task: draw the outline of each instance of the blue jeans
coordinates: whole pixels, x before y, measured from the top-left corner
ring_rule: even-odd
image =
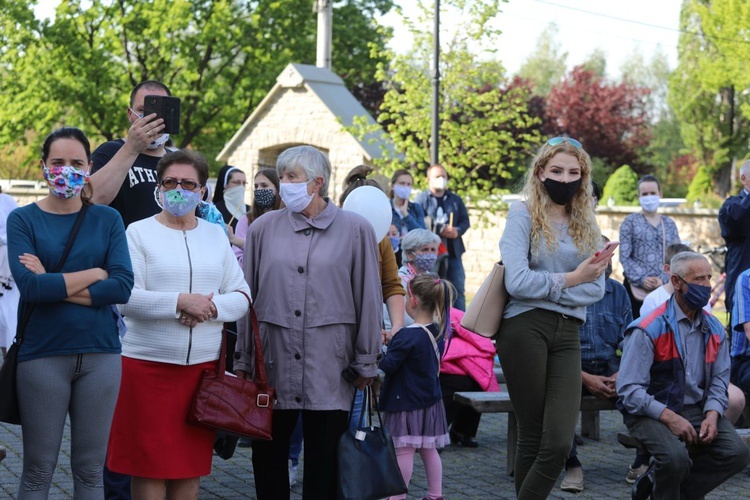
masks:
[[[730,379],[732,383],[740,388],[744,393],[750,393],[750,356],[737,356],[731,359],[731,374]]]
[[[349,424],[349,429],[354,430],[358,428],[360,417],[362,410],[362,404],[364,396],[364,391],[357,389],[356,390],[354,401],[353,409],[350,415]],[[367,425],[367,415],[365,415],[363,421],[363,426]],[[368,406],[369,408],[369,401]]]
[[[296,467],[299,462],[299,458],[301,454],[303,443],[303,430],[301,412],[290,439],[289,454],[289,459],[292,463],[292,466]]]
[[[456,294],[453,307],[462,311],[465,311],[466,307],[465,300],[465,273],[461,257],[448,257],[448,268],[444,277],[451,282],[456,290]]]

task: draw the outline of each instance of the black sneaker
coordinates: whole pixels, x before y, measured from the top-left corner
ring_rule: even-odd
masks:
[[[653,489],[655,472],[655,462],[652,462],[644,474],[637,478],[632,488],[632,494],[631,496],[632,500],[646,500],[651,497]]]
[[[470,436],[465,435],[451,430],[449,433],[452,444],[457,444],[464,447],[473,448],[477,448],[479,445],[475,438]]]

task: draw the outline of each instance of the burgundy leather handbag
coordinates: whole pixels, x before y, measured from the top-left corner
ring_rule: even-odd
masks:
[[[226,372],[226,332],[222,333],[222,345],[216,370],[205,370],[196,391],[187,419],[188,423],[231,434],[255,439],[272,440],[272,412],[275,395],[275,389],[268,386],[267,378],[259,332],[258,320],[253,307],[250,307],[254,344],[253,379],[243,379]]]

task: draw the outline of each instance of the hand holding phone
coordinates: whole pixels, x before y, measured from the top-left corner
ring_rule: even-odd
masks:
[[[619,245],[619,241],[610,241],[605,244],[602,249],[595,253],[593,262],[601,262],[602,260],[606,260],[610,258],[613,254],[615,250]]]

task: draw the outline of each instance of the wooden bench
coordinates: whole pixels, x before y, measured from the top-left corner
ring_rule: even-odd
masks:
[[[497,380],[498,384],[505,384],[506,382],[503,371],[501,367],[496,365],[493,369],[495,375]]]
[[[453,399],[462,404],[469,406],[479,413],[508,413],[507,446],[507,459],[506,470],[508,474],[512,474],[515,457],[517,440],[517,423],[508,392],[456,392]],[[600,435],[599,411],[615,410],[615,402],[611,400],[604,400],[589,396],[582,396],[580,406],[582,435],[599,441]]]
[[[745,428],[741,429],[736,429],[737,432],[741,439],[745,442],[748,447],[750,447],[750,428]]]

